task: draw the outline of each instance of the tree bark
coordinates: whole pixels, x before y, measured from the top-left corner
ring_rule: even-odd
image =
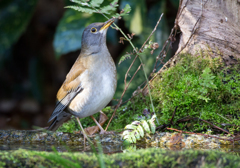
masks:
[[[198,49],[206,50],[212,53],[212,57],[221,56],[227,65],[233,64],[237,62],[236,59],[240,59],[240,0],[182,0],[180,4],[180,11],[178,21],[178,25],[182,33],[177,53],[184,52],[195,54],[200,50]]]

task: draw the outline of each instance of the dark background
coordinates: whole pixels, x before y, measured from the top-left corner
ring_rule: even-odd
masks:
[[[64,6],[71,4],[66,0],[31,0],[19,2],[21,0],[4,0],[0,2],[0,104],[0,129],[32,129],[32,126],[44,127],[48,125],[47,122],[55,106],[55,97],[58,90],[65,79],[66,75],[79,54],[80,50],[81,31],[89,24],[93,22],[101,22],[107,20],[99,14],[94,14],[83,19],[80,18],[85,15],[71,9],[65,9]],[[152,38],[152,41],[160,43],[160,49],[156,50],[152,56],[149,50],[142,56],[148,73],[151,72],[157,55],[160,51],[162,43],[166,40],[173,25],[177,10],[178,4],[178,0],[136,0],[130,1],[125,0],[120,2],[120,6],[118,10],[123,8],[127,2],[132,8],[130,15],[124,17],[116,23],[127,33],[137,31],[133,41],[135,46],[140,47],[152,31],[161,14],[164,13],[164,16]],[[119,59],[127,52],[132,52],[131,47],[125,41],[124,45],[118,43],[121,34],[115,30],[108,30],[108,48],[117,65]],[[129,59],[117,66],[118,72],[118,86],[116,94],[113,98],[118,99],[122,93],[124,76],[127,69],[133,59]],[[139,85],[144,81],[144,77],[142,73],[138,73],[138,75],[131,85],[124,99],[126,100]],[[64,32],[62,28],[69,31],[70,36],[66,38],[60,34]],[[178,46],[175,43],[168,57],[172,55]],[[61,46],[57,43],[63,41],[64,46],[64,50],[58,51]],[[74,22],[69,22],[68,18],[78,16]],[[139,66],[138,61],[134,66],[130,74]],[[77,29],[82,30],[75,35]],[[138,22],[132,24],[133,20]],[[111,103],[115,104],[116,100]],[[69,41],[74,39],[76,41]]]

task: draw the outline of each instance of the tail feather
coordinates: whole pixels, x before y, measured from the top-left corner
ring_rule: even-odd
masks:
[[[63,123],[67,121],[71,118],[71,114],[69,113],[67,113],[63,111],[61,113],[56,116],[48,128],[48,130],[52,131],[56,131]]]

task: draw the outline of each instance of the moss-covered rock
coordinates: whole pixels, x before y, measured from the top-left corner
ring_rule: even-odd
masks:
[[[237,156],[220,152],[212,151],[192,151],[194,150],[176,151],[163,150],[159,149],[153,148],[152,149],[148,149],[125,153],[121,153],[110,155],[100,155],[89,153],[70,153],[66,152],[62,153],[40,152],[36,152],[20,149],[16,151],[10,152],[6,151],[4,152],[0,152],[0,166],[3,167],[55,167],[66,167],[68,164],[68,167],[100,167],[100,163],[105,165],[107,167],[185,167],[227,167],[236,168],[240,166],[240,158]]]
[[[168,123],[171,118],[175,108],[178,106],[177,111],[174,117],[174,121],[187,116],[196,117],[209,121],[220,127],[224,127],[220,124],[231,125],[229,128],[233,133],[235,129],[239,130],[240,120],[238,119],[240,110],[240,60],[238,64],[226,67],[221,58],[212,58],[207,55],[192,56],[187,54],[181,55],[176,65],[169,68],[160,74],[152,83],[152,94],[155,101],[155,105],[159,111],[158,115],[161,124]],[[191,124],[184,123],[178,125],[180,129],[188,128],[193,131],[202,131],[208,128],[207,124],[196,121]]]

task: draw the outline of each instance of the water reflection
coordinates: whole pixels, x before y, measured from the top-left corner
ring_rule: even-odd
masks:
[[[240,154],[240,147],[239,145],[235,146],[231,145],[221,145],[220,147],[216,148],[204,147],[200,146],[192,148],[181,148],[180,146],[162,147],[154,145],[148,145],[142,144],[125,146],[117,144],[118,145],[112,144],[103,144],[102,143],[103,153],[108,154],[119,153],[131,151],[135,151],[139,149],[151,148],[153,147],[167,150],[176,151],[186,150],[190,149],[201,150],[213,150],[220,151],[233,154]],[[52,149],[53,145],[45,144],[0,144],[0,151],[18,150],[19,148],[24,149],[38,151],[52,151]],[[57,145],[55,144],[54,146],[58,152],[65,152],[69,151],[74,152],[93,152],[92,148],[90,146],[72,145]]]

